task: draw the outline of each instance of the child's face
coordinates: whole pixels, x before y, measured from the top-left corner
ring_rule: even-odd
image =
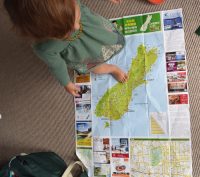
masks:
[[[75,30],[79,30],[80,26],[80,22],[81,16],[80,8],[77,2],[76,1],[75,10],[75,21],[74,28]]]

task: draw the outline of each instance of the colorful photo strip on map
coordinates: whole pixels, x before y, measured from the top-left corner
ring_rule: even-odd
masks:
[[[76,153],[79,158],[87,168],[89,177],[192,177],[191,141],[189,103],[188,86],[186,54],[185,48],[184,31],[182,9],[171,10],[139,15],[129,16],[110,20],[114,27],[125,36],[126,44],[123,50],[117,55],[107,62],[116,65],[129,74],[128,81],[123,84],[119,83],[110,75],[99,75],[93,74],[81,75],[75,74],[75,83],[81,87],[80,96],[75,98],[76,138]]]

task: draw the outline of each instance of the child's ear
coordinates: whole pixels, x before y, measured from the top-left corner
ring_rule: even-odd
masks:
[[[75,30],[79,30],[80,28],[80,23],[79,22],[75,22],[74,27]]]

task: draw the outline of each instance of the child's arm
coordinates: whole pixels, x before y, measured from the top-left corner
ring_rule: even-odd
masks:
[[[74,96],[79,96],[78,91],[79,91],[79,87],[78,87],[73,83],[71,81],[69,76],[67,67],[66,63],[61,57],[59,51],[56,51],[55,48],[51,49],[51,46],[45,47],[45,49],[42,49],[42,47],[35,47],[35,46],[33,47],[36,54],[46,63],[53,74],[60,83],[63,87],[64,85],[65,90]]]

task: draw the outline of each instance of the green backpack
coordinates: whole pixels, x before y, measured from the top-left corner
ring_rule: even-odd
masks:
[[[83,171],[83,172],[80,177],[87,177],[87,173],[85,172],[83,164],[80,162],[76,162],[72,164],[67,168],[67,166],[63,159],[61,158],[56,154],[52,152],[40,152],[36,153],[32,153],[27,155],[25,154],[13,157],[8,164],[5,165],[0,171],[0,177],[73,177],[71,173],[72,168],[77,164],[81,166]]]

